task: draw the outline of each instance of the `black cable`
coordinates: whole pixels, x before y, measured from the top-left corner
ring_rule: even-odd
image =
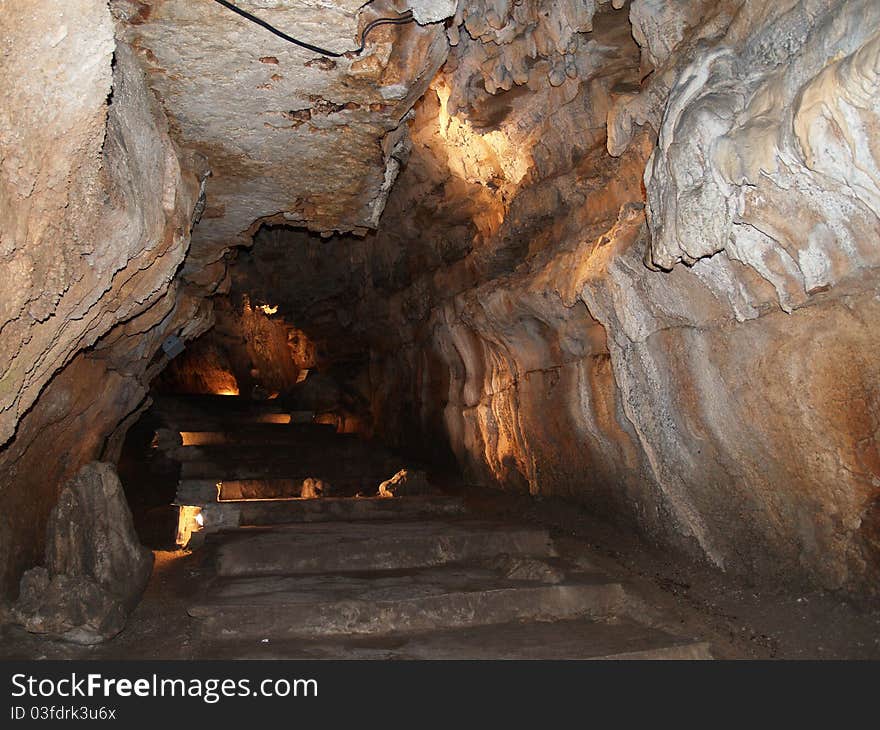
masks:
[[[244,18],[264,28],[279,37],[298,46],[322,55],[337,58],[347,54],[334,52],[297,39],[285,33],[258,17],[226,0],[214,0]],[[391,24],[400,25],[407,24],[414,21],[413,12],[409,10],[394,18],[381,18],[371,21],[365,28],[361,36],[360,47],[351,53],[359,54],[364,50],[368,33],[374,28],[380,25]]]

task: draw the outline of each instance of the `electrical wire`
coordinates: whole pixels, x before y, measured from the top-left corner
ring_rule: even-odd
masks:
[[[339,53],[328,50],[297,39],[287,34],[258,17],[226,0],[214,0],[233,12],[271,32],[277,36],[291,43],[303,48],[328,57],[338,58],[347,55],[347,53]],[[360,46],[354,51],[348,53],[359,54],[365,49],[367,36],[374,27],[388,24],[403,25],[414,21],[412,10],[408,10],[394,18],[381,18],[371,21],[364,29],[361,35]]]

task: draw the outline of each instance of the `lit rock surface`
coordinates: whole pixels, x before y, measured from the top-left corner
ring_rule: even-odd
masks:
[[[0,215],[0,275],[5,283],[0,312],[3,339],[0,348],[0,445],[10,440],[18,420],[53,374],[81,349],[94,343],[114,325],[143,311],[167,292],[173,271],[185,255],[190,216],[199,185],[184,172],[160,118],[156,117],[128,54],[119,51],[117,80],[112,79],[113,25],[103,3],[78,0],[60,9],[51,2],[32,3],[26,13],[3,7],[0,29],[5,47],[0,125],[3,209]],[[106,101],[112,89],[117,103],[109,114]]]
[[[376,228],[389,189],[406,154],[406,128],[400,123],[446,58],[447,46],[441,26],[379,26],[368,36],[366,49],[360,56],[329,58],[293,45],[215,3],[172,0],[150,4],[124,1],[114,3],[125,22],[126,39],[136,48],[170,118],[174,137],[182,146],[200,151],[208,159],[212,174],[207,186],[209,201],[202,223],[194,234],[194,247],[249,241],[256,220],[274,218],[322,231]],[[301,0],[241,1],[238,5],[297,38],[340,54],[358,49],[360,29],[374,18],[397,15],[390,4],[371,3],[361,12],[362,0],[343,0],[332,3]]]
[[[212,2],[146,2],[77,0],[62,5],[44,0],[23,5],[5,1],[0,8],[4,80],[0,92],[0,273],[8,284],[0,299],[0,467],[7,478],[0,489],[0,588],[13,596],[21,570],[39,560],[47,518],[63,484],[83,464],[96,458],[115,459],[126,431],[144,405],[150,383],[167,363],[160,346],[170,334],[189,341],[212,325],[212,294],[226,289],[227,252],[261,216],[288,217],[323,230],[375,225],[407,147],[405,127],[398,124],[446,56],[447,44],[441,28],[416,26],[376,28],[362,57],[331,62],[296,49]],[[303,36],[341,51],[356,49],[359,24],[395,12],[391,6],[371,7],[358,15],[359,3],[340,3],[334,8],[305,3],[262,3],[255,9],[282,25],[296,17]],[[191,225],[200,219],[196,241],[190,242]]]
[[[439,22],[451,17],[455,14],[459,0],[407,0],[406,4],[413,13],[414,17],[419,24],[426,24]]]
[[[730,257],[754,269],[775,288],[781,306],[787,310],[804,302],[811,292],[835,284],[862,266],[876,264],[880,253],[876,245],[880,207],[880,154],[871,139],[880,126],[880,7],[871,2],[843,4],[821,24],[812,24],[806,6],[763,17],[758,31],[744,32],[742,17],[730,31],[731,43],[703,52],[682,70],[660,128],[658,149],[646,175],[652,236],[651,260],[660,267],[669,268],[726,250]]]
[[[114,461],[123,434],[146,394],[151,379],[164,364],[159,346],[170,333],[193,338],[210,326],[210,302],[203,299],[204,292],[175,276],[187,254],[190,228],[198,205],[202,167],[172,145],[164,116],[143,82],[143,75],[127,46],[115,44],[112,18],[105,2],[86,0],[68,2],[3,3],[0,9],[3,67],[0,110],[0,271],[4,283],[0,304],[0,467],[4,477],[0,490],[0,589],[14,596],[21,570],[37,562],[42,554],[47,519],[63,484],[85,463],[101,457]]]

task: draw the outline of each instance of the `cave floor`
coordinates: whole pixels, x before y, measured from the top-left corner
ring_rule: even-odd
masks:
[[[468,514],[458,520],[388,523],[329,523],[214,535],[197,551],[157,551],[154,572],[143,599],[122,634],[104,645],[84,647],[39,639],[9,625],[0,628],[0,655],[7,659],[80,659],[341,658],[359,659],[640,657],[761,659],[774,658],[880,659],[880,610],[851,604],[836,594],[822,591],[799,592],[777,585],[751,585],[678,557],[658,553],[563,502],[468,490]],[[541,536],[551,535],[553,549],[542,558],[544,566],[567,573],[562,586],[546,580],[523,585],[498,576],[497,561],[476,558],[487,550],[501,556],[541,552]],[[289,534],[302,542],[283,568],[259,563],[260,555],[281,554]],[[442,565],[421,554],[417,537],[421,531],[426,545],[442,537],[446,552]],[[377,554],[385,557],[395,528],[403,561],[370,565]],[[498,613],[494,625],[468,625],[460,616],[476,611]],[[555,621],[524,620],[521,613],[536,599]],[[350,552],[318,551],[317,563],[308,557],[309,546],[338,544],[346,534]],[[581,605],[601,606],[587,617],[570,612],[571,595]],[[346,617],[357,613],[358,636],[346,635]],[[441,625],[428,630],[420,623],[428,613]],[[468,597],[466,606],[446,599],[449,595]],[[378,621],[391,622],[383,629],[368,628]],[[302,630],[287,631],[293,617]],[[486,603],[486,596],[503,596],[504,600]]]

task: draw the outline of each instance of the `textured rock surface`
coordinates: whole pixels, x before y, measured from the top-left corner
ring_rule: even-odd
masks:
[[[128,613],[137,603],[150,575],[153,559],[152,553],[138,542],[130,512],[118,478],[111,464],[95,462],[84,466],[64,488],[49,520],[44,566],[32,569],[23,576],[19,599],[12,614],[28,631],[83,644],[96,643],[113,637],[122,630]]]
[[[21,571],[40,560],[48,515],[63,485],[86,462],[102,457],[113,460],[129,418],[145,398],[150,380],[163,365],[159,346],[170,333],[193,338],[210,326],[210,305],[199,298],[204,293],[175,275],[187,254],[190,228],[200,191],[198,162],[175,148],[168,135],[166,119],[144,84],[143,75],[127,46],[115,44],[112,18],[105,2],[79,0],[61,5],[52,2],[4,3],[0,15],[3,68],[0,110],[0,271],[6,283],[0,303],[0,466],[4,479],[0,491],[0,592],[14,595]]]
[[[51,2],[32,3],[25,12],[5,2],[2,14],[4,81],[0,123],[3,209],[0,275],[6,283],[0,314],[2,345],[0,349],[0,446],[10,440],[16,424],[54,373],[80,350],[93,344],[114,325],[137,315],[166,293],[171,272],[185,255],[192,190],[160,121],[154,114],[131,60],[123,50],[118,53],[116,79],[110,73],[114,49],[113,26],[104,2],[77,0],[61,11]],[[110,113],[106,101],[112,89],[116,101]]]
[[[230,296],[218,299],[214,306],[215,324],[211,331],[187,348],[186,352],[174,360],[154,384],[159,391],[172,393],[241,394],[258,398],[275,397],[290,393],[314,362],[314,347],[300,331],[284,322],[268,304],[258,304],[246,294],[233,291]]]
[[[247,244],[255,221],[274,217],[321,231],[362,229],[376,226],[389,189],[406,154],[406,133],[399,124],[446,58],[447,48],[441,25],[380,26],[368,36],[368,47],[361,56],[329,58],[298,48],[213,3],[172,0],[148,4],[122,0],[114,4],[126,23],[126,35],[147,65],[151,85],[160,93],[178,143],[205,153],[213,173],[207,187],[210,201],[193,241],[196,248],[234,241]],[[389,3],[364,3],[360,0],[321,3],[310,0],[274,0],[270,2],[242,1],[239,6],[304,40],[338,53],[357,49],[359,29],[373,18],[396,14]]]
[[[389,498],[407,495],[421,495],[430,493],[431,489],[424,471],[401,469],[390,478],[379,484],[377,496],[385,498]]]
[[[375,431],[439,455],[448,447],[473,481],[568,497],[731,571],[772,574],[783,579],[872,591],[878,571],[880,359],[872,334],[878,327],[875,129],[877,104],[876,5],[856,2],[692,3],[638,1],[617,12],[603,6],[590,16],[592,32],[579,36],[574,73],[558,87],[547,57],[528,64],[524,77],[495,84],[511,56],[488,42],[497,28],[487,21],[458,44],[411,122],[414,150],[374,238],[320,241],[289,233],[288,242],[303,249],[282,265],[278,303],[331,360],[368,342],[372,354],[367,384]],[[303,293],[322,265],[325,285],[320,306]],[[459,15],[485,13],[486,3],[460,4]],[[534,12],[540,3],[524,3],[511,13]],[[251,272],[262,270],[258,242]]]

